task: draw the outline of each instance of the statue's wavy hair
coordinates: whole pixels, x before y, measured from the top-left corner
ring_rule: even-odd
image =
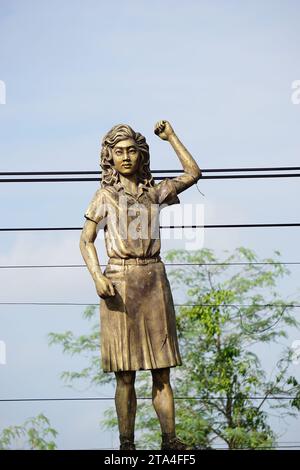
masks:
[[[100,165],[102,169],[102,187],[108,186],[112,186],[119,181],[119,173],[113,167],[112,148],[118,143],[123,140],[129,139],[133,139],[140,154],[140,163],[137,174],[138,178],[138,181],[150,187],[154,186],[154,180],[150,171],[150,158],[149,147],[144,136],[139,133],[134,131],[129,125],[120,124],[113,127],[104,137],[102,141],[102,146],[100,156]]]

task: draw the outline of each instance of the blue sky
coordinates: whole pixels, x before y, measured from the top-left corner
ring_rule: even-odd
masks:
[[[125,121],[146,136],[151,149],[152,169],[180,168],[170,146],[152,134],[155,121],[167,118],[202,168],[299,165],[299,135],[300,107],[291,103],[291,83],[300,78],[299,31],[300,5],[298,1],[164,1],[64,1],[0,0],[0,79],[6,83],[6,105],[0,105],[0,141],[1,171],[98,170],[99,140],[112,125]],[[80,333],[88,328],[81,319],[81,308],[1,307],[0,338],[7,343],[7,366],[0,366],[1,397],[55,396],[88,394],[92,391],[70,391],[63,388],[58,376],[62,368],[76,368],[77,362],[62,355],[58,349],[48,349],[46,338],[47,332],[71,329]],[[201,181],[199,185],[204,198],[193,187],[180,197],[182,203],[204,203],[205,223],[298,222],[298,202],[300,195],[298,179]],[[1,226],[80,226],[83,222],[83,213],[97,187],[97,183],[0,184],[1,210]],[[116,436],[99,430],[100,404],[0,404],[0,427],[16,423],[43,410],[60,433],[59,444],[62,448],[101,447],[116,444]],[[98,302],[91,280],[86,271],[0,270],[1,301],[51,301]],[[81,263],[77,233],[1,233],[0,264]],[[299,229],[280,229],[218,230],[205,232],[204,246],[215,249],[217,253],[243,245],[256,250],[261,258],[272,255],[273,250],[280,249],[283,261],[300,261],[298,246]],[[299,293],[299,267],[295,266],[281,288],[286,295]],[[283,440],[295,440],[297,428],[292,423]],[[278,349],[268,352],[270,368]],[[289,341],[300,338],[299,331],[290,334]],[[99,242],[99,252],[104,257],[103,245]],[[112,395],[109,389],[99,393]],[[179,240],[171,246],[182,246]]]

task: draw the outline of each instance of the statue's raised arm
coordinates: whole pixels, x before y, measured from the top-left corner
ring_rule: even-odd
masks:
[[[181,175],[173,179],[173,181],[176,187],[176,192],[179,193],[183,191],[197,182],[200,178],[202,176],[201,171],[198,165],[190,153],[182,143],[176,134],[174,130],[169,122],[165,120],[160,120],[155,126],[154,133],[162,139],[169,142],[175,151],[181,163],[184,173]]]

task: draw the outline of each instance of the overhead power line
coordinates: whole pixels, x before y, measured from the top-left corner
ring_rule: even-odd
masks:
[[[0,402],[41,402],[74,401],[111,401],[115,399],[115,397],[64,397],[58,398],[6,398],[0,399]],[[198,401],[217,400],[226,400],[229,398],[233,400],[242,398],[238,396],[226,397],[213,396],[203,397],[196,397],[182,396],[176,397],[175,395],[174,400],[194,400]],[[264,400],[262,399],[271,400],[291,400],[297,398],[296,396],[271,396],[267,397],[261,396],[250,396],[244,398],[248,399],[255,400]],[[137,397],[138,400],[152,400],[152,397]]]
[[[299,227],[300,223],[256,223],[252,224],[216,224],[194,225],[166,225],[158,227],[161,229],[189,229],[208,228],[206,229],[215,228],[223,229],[226,228],[259,228],[282,227]],[[22,231],[80,231],[84,227],[9,227],[5,228],[0,228],[0,232],[15,231],[13,232]]]
[[[70,177],[66,178],[1,178],[0,183],[49,183],[78,182],[100,182],[102,178],[74,177]],[[293,173],[285,174],[281,173],[279,174],[261,174],[255,175],[251,174],[247,175],[224,175],[202,176],[201,179],[210,179],[250,179],[273,178],[283,178],[300,177],[300,173]],[[158,181],[165,179],[165,177],[159,176],[153,178]],[[168,176],[171,180],[174,176]]]
[[[217,263],[164,263],[164,265],[169,267],[176,266],[236,266],[265,265],[300,265],[300,262],[222,262]],[[0,269],[30,269],[53,268],[86,268],[86,264],[58,264],[56,265],[0,265]],[[100,264],[99,267],[106,267],[108,264]]]
[[[237,308],[247,307],[266,308],[273,307],[296,308],[300,308],[300,304],[278,304],[274,303],[264,304],[219,304],[207,303],[205,304],[174,304],[175,307],[232,307]],[[6,302],[2,301],[4,302],[0,302],[0,305],[18,305],[24,306],[28,305],[45,306],[98,306],[100,303],[68,302],[34,302],[30,301],[26,302]]]
[[[83,182],[100,182],[102,171],[78,171],[62,171],[10,172],[0,172],[0,176],[5,177],[0,179],[0,183],[42,183]],[[289,173],[292,171],[300,171],[300,166],[284,166],[282,167],[259,167],[237,168],[226,168],[202,169],[202,175],[201,179],[234,179],[257,178],[275,178],[300,177],[300,173]],[[173,178],[175,175],[183,173],[183,170],[176,169],[172,170],[152,170],[152,173],[156,175],[170,175],[166,177]],[[241,174],[209,175],[205,176],[206,173],[243,173]],[[162,180],[167,176],[155,176],[154,180]],[[95,175],[95,177],[88,177],[85,175]],[[280,171],[284,171],[286,173],[276,173]],[[258,172],[263,174],[252,174]],[[265,173],[270,171],[275,173]],[[27,178],[30,176],[35,178]],[[45,176],[42,178],[38,178],[41,176]],[[59,179],[55,177],[59,175]],[[65,178],[62,176],[68,176]]]

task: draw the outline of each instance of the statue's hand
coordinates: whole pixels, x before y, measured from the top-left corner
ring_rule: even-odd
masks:
[[[164,120],[157,122],[155,126],[154,133],[164,140],[169,140],[170,136],[173,135],[174,135],[174,131],[171,125],[168,121]]]
[[[101,298],[105,298],[110,297],[115,295],[114,287],[110,279],[109,279],[103,275],[103,276],[97,278],[95,285],[97,293]]]

